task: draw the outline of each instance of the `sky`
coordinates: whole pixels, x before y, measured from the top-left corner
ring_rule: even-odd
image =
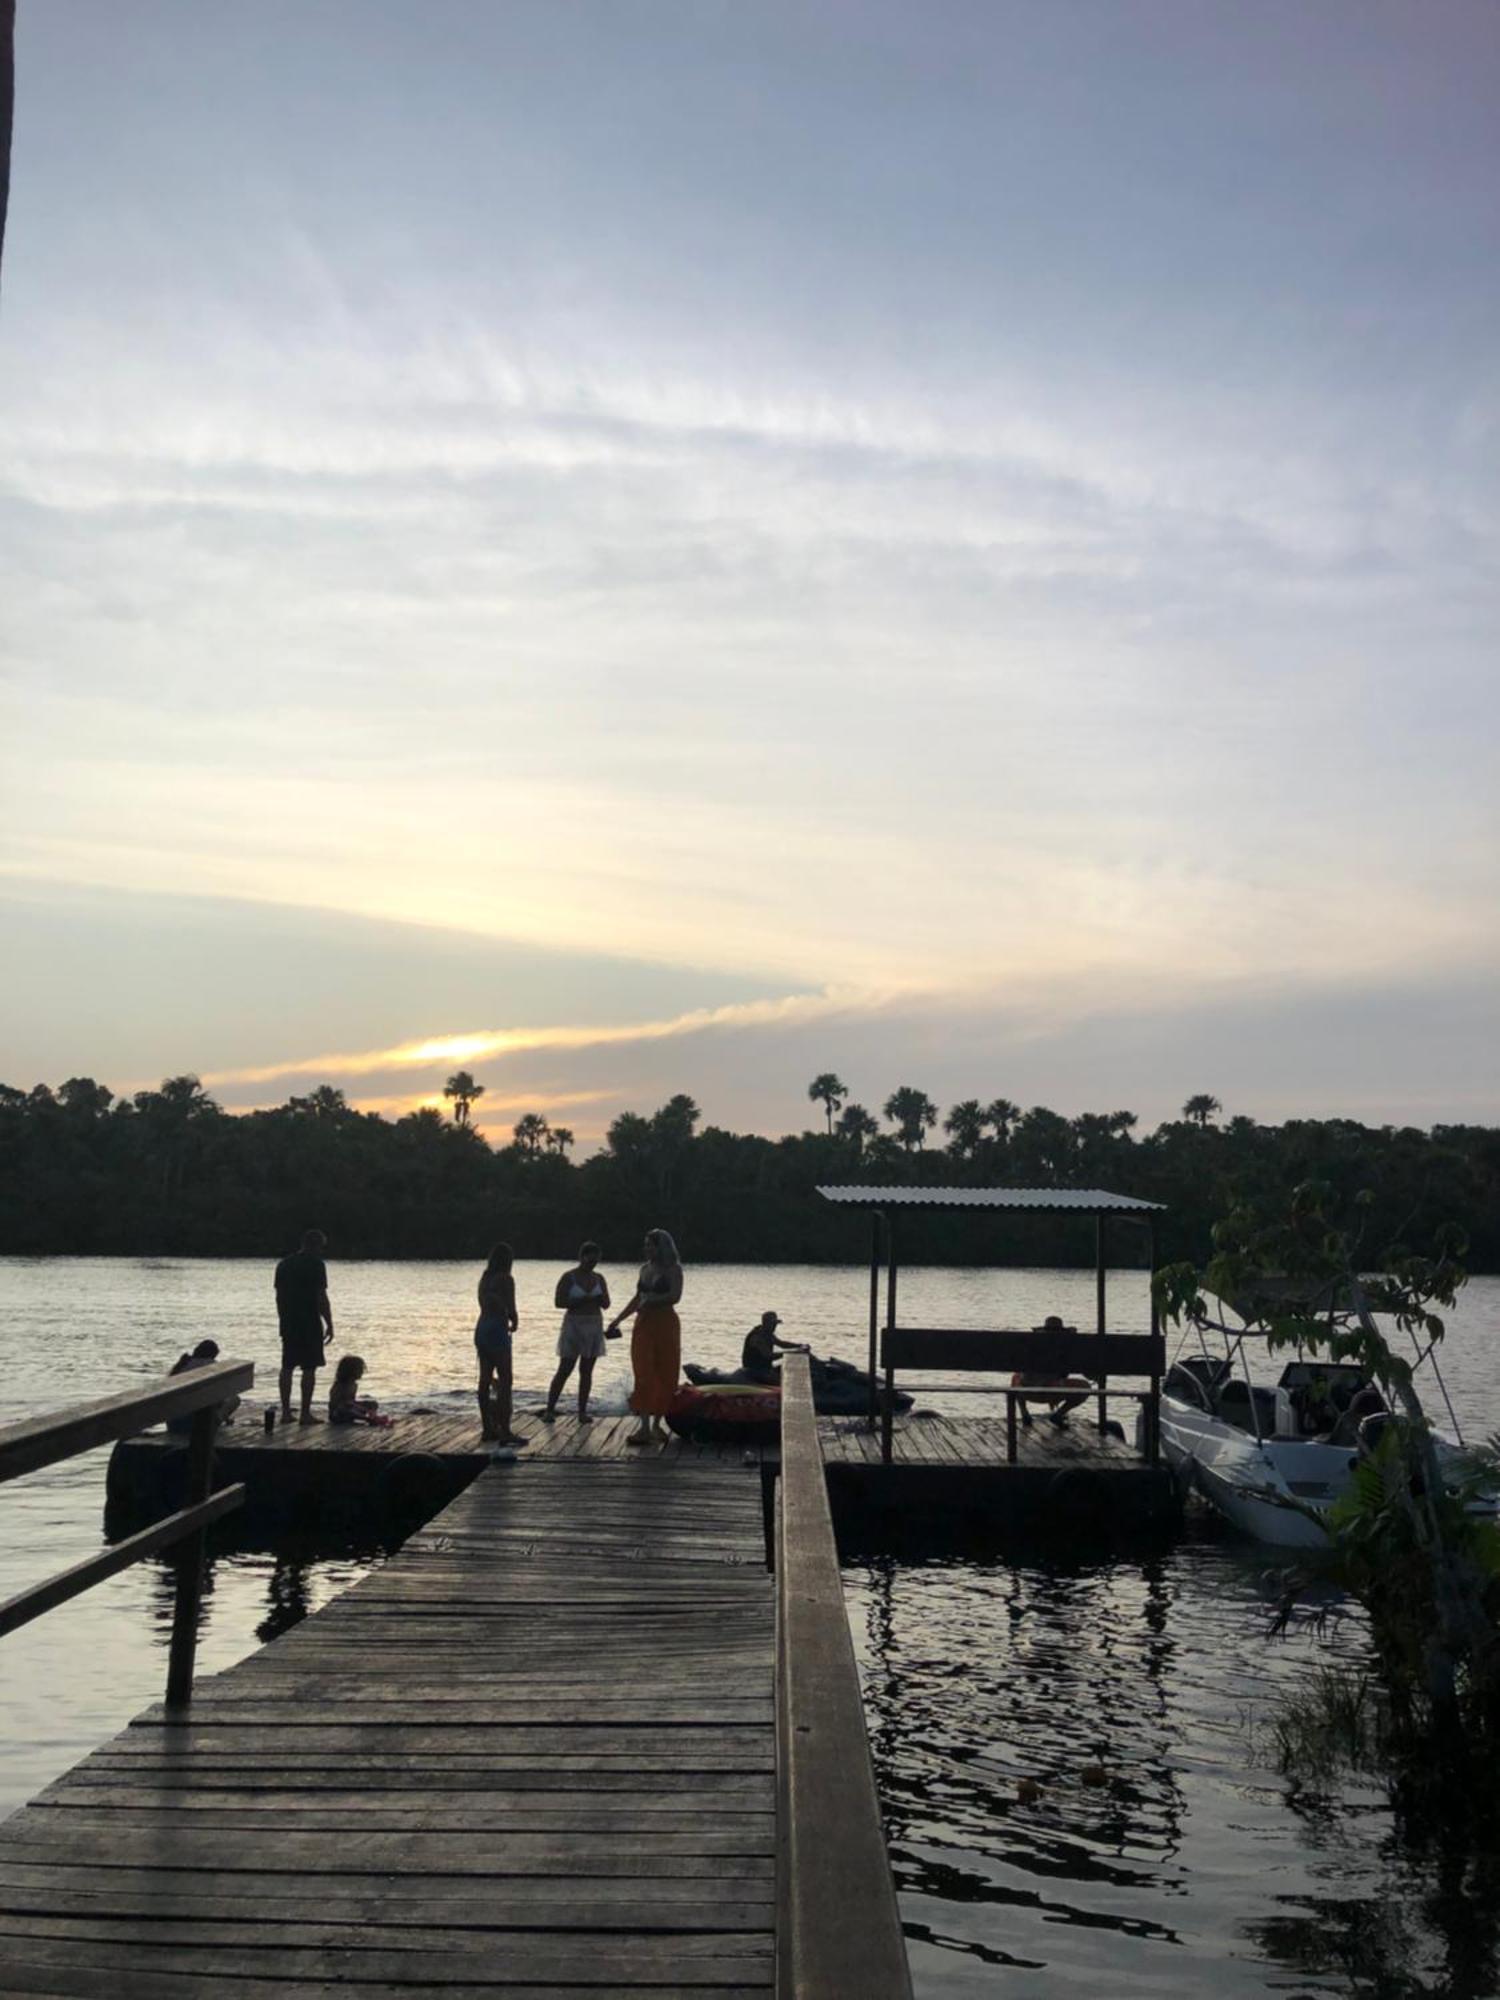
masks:
[[[1500,1121],[1500,757],[1500,14],[1488,0],[958,0],[719,4],[719,0],[258,0],[20,0],[15,159],[0,308],[0,1078],[23,1086],[85,1073],[126,1091],[190,1069],[237,1110],[329,1082],[391,1114],[431,1100],[460,1062],[483,1081],[490,1136],[537,1108],[592,1147],[614,1116],[688,1090],[711,1123],[777,1133],[817,1120],[806,1082],[832,1068],[876,1111],[893,1088],[1166,1117],[1198,1090],[1249,1116]]]

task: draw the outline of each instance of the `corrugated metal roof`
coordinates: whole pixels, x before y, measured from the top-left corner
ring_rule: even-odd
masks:
[[[833,1204],[870,1209],[921,1206],[939,1208],[1009,1210],[1059,1213],[1156,1212],[1165,1205],[1100,1189],[1031,1187],[989,1188],[847,1185],[818,1187],[817,1192]]]

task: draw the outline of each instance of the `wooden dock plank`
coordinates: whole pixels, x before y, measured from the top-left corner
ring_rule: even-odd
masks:
[[[150,1710],[0,1828],[0,1991],[192,1995],[202,1992],[506,1993],[766,1994],[773,1978],[775,1844],[772,1587],[764,1566],[759,1472],[731,1457],[694,1462],[690,1481],[667,1454],[611,1456],[608,1428],[558,1422],[533,1465],[496,1463],[395,1556],[319,1613],[201,1689],[186,1717]],[[350,1450],[346,1435],[313,1425],[272,1434],[263,1448],[308,1453]],[[407,1444],[473,1444],[473,1424],[443,1418],[408,1434]],[[351,1447],[379,1453],[394,1430]]]

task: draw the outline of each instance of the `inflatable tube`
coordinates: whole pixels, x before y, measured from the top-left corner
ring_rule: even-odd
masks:
[[[821,1415],[866,1415],[870,1406],[869,1376],[846,1362],[815,1360],[813,1364],[814,1409]],[[750,1376],[745,1370],[721,1371],[690,1363],[683,1369],[690,1385],[704,1388],[755,1388],[780,1393],[774,1383],[769,1385]],[[913,1398],[897,1388],[893,1407],[900,1414],[913,1408]]]
[[[725,1385],[702,1389],[691,1384],[678,1389],[666,1414],[667,1425],[679,1436],[694,1442],[747,1445],[775,1444],[780,1441],[780,1389],[745,1385]]]

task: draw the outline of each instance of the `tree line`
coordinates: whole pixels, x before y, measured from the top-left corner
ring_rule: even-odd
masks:
[[[474,1257],[504,1238],[523,1256],[567,1257],[589,1236],[615,1261],[631,1260],[647,1225],[671,1228],[689,1261],[860,1261],[868,1251],[868,1221],[817,1199],[818,1184],[1098,1186],[1164,1203],[1157,1244],[1162,1258],[1207,1258],[1213,1222],[1239,1204],[1273,1202],[1298,1183],[1315,1179],[1348,1196],[1370,1188],[1382,1242],[1453,1221],[1468,1233],[1470,1269],[1500,1272],[1500,1130],[1482,1126],[1372,1127],[1341,1118],[1268,1125],[1222,1113],[1217,1098],[1202,1092],[1149,1133],[1129,1110],[1065,1114],[1000,1098],[963,1100],[945,1111],[913,1085],[892,1090],[878,1116],[856,1103],[832,1071],[813,1079],[807,1095],[822,1110],[822,1128],[772,1139],[706,1125],[693,1098],[679,1093],[652,1113],[622,1112],[597,1155],[575,1161],[573,1133],[535,1111],[518,1120],[509,1143],[491,1145],[473,1118],[485,1087],[464,1070],[447,1080],[448,1113],[426,1107],[395,1119],[356,1109],[327,1084],[275,1108],[230,1115],[188,1074],[121,1099],[89,1077],[26,1090],[0,1085],[0,1254],[278,1255],[312,1223],[327,1230],[334,1255],[357,1257]],[[902,1257],[915,1261],[1016,1264],[1089,1263],[1093,1231],[1079,1219],[929,1212],[902,1222]],[[1138,1254],[1133,1232],[1119,1231],[1121,1259]]]

